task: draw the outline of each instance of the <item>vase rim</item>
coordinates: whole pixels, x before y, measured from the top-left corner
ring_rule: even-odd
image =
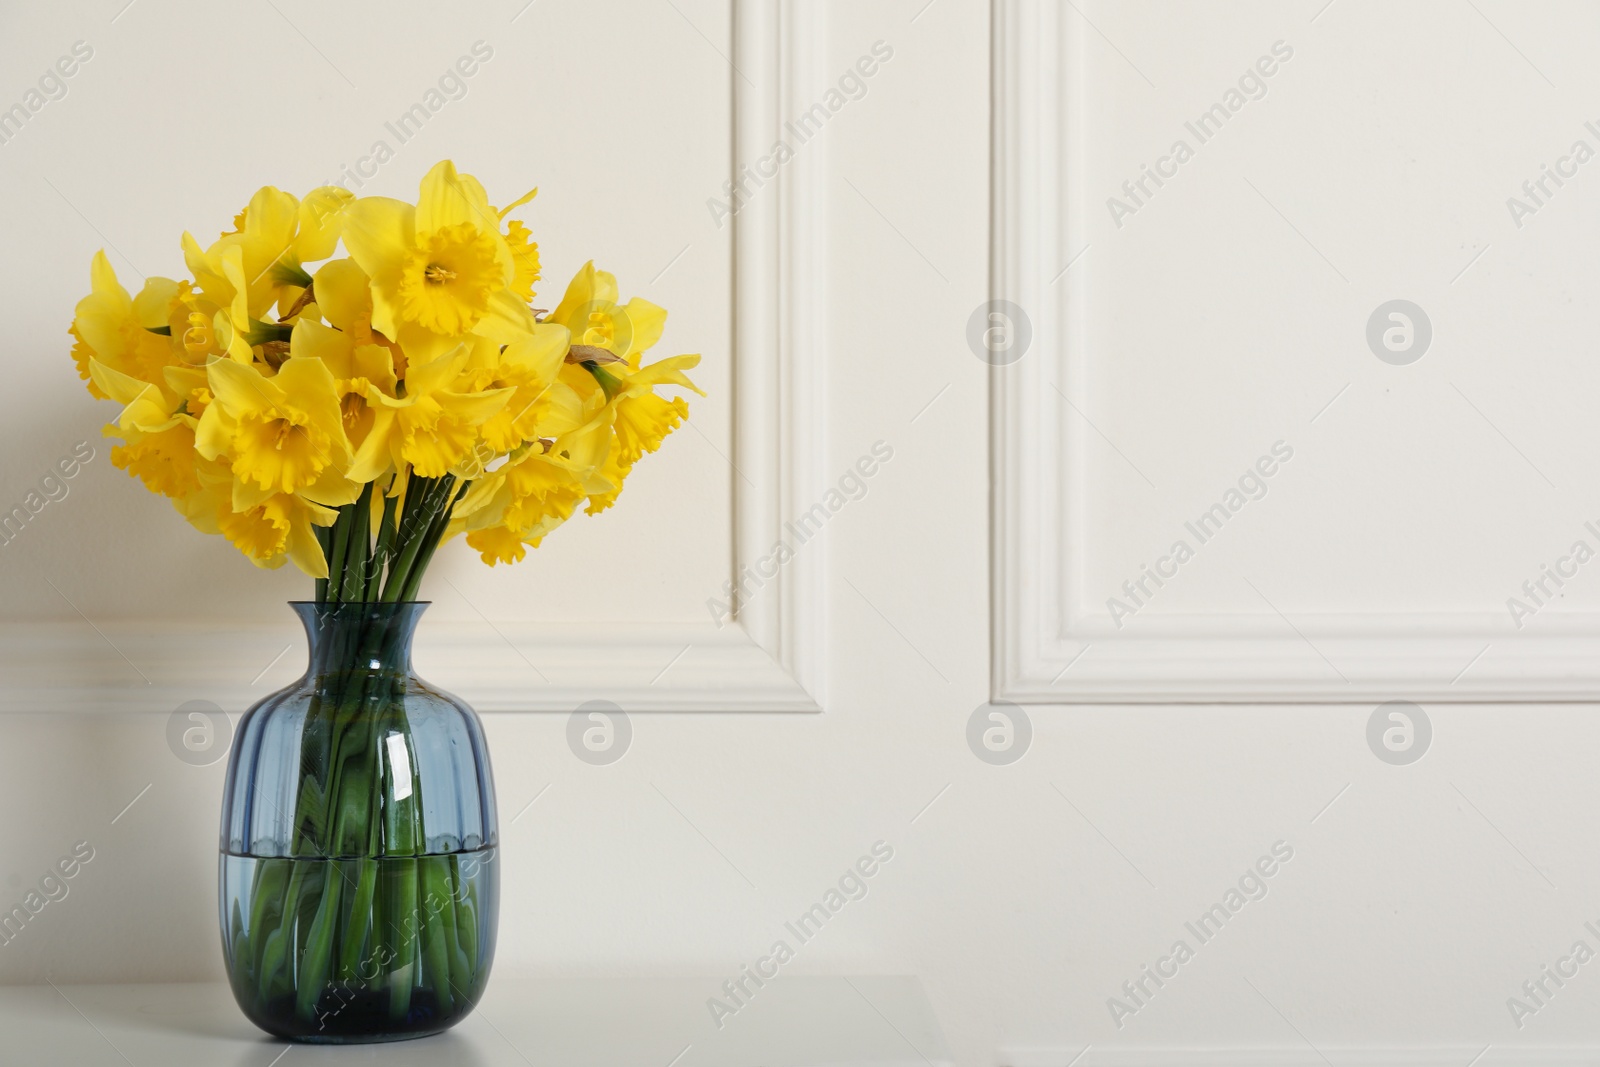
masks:
[[[366,607],[381,606],[403,606],[432,605],[430,600],[370,601],[331,601],[327,602],[311,600],[292,600],[287,602],[289,606],[296,607],[304,606],[313,607],[349,607],[362,606]]]

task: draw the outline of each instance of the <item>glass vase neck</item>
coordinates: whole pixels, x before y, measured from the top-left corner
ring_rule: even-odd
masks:
[[[411,648],[417,622],[430,603],[425,601],[383,602],[343,602],[327,603],[302,601],[290,603],[305,628],[309,651],[307,678],[333,673],[356,671],[411,673]]]

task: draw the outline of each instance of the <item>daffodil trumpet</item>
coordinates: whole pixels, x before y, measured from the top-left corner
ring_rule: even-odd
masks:
[[[441,545],[458,536],[489,565],[517,562],[581,509],[594,516],[612,506],[635,465],[686,419],[697,354],[644,362],[664,331],[666,310],[642,298],[620,299],[616,278],[588,262],[575,274],[553,311],[535,307],[541,257],[528,225],[508,215],[533,201],[532,191],[497,210],[481,183],[446,160],[426,173],[415,204],[323,186],[300,197],[264,186],[208,247],[186,232],[180,241],[186,278],[149,277],[136,294],[124,289],[104,251],[96,254],[70,329],[73,361],[90,394],[121,406],[105,433],[118,439],[111,461],[163,497],[198,531],[222,536],[259,568],[294,565],[314,580],[314,611],[359,620],[314,650],[291,816],[292,839],[251,870],[247,903],[225,918],[224,941],[236,993],[251,1018],[274,1033],[315,1039],[341,997],[356,997],[397,1031],[415,1032],[421,1015],[470,1008],[486,974],[491,947],[476,940],[482,902],[465,889],[455,861],[429,850],[422,783],[402,757],[417,742],[408,713],[407,652],[392,619],[419,599],[424,576]],[[375,957],[387,960],[380,987],[365,972]]]

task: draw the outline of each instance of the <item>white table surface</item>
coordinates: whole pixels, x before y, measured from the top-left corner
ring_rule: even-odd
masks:
[[[720,992],[721,978],[591,979],[492,982],[479,1008],[453,1030],[432,1038],[362,1046],[293,1045],[272,1039],[254,1028],[237,1009],[226,984],[45,985],[0,987],[0,1064],[4,1067],[190,1067],[296,1067],[341,1064],[427,1065],[431,1067],[585,1067],[603,1065],[629,1067],[944,1067],[953,1063],[936,1019],[915,977],[815,977],[779,975],[718,1030],[705,1003]]]

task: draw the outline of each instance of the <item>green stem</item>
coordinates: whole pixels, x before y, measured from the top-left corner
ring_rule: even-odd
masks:
[[[330,558],[333,532],[329,527],[321,526],[314,526],[313,530],[325,561]],[[314,599],[318,602],[326,602],[329,579],[327,577],[315,579],[315,595]],[[329,568],[331,573],[331,563]]]
[[[386,493],[384,499],[383,514],[380,522],[378,538],[364,598],[368,601],[377,601],[381,593],[381,584],[384,573],[392,559],[396,534],[396,522],[397,498]]]
[[[419,890],[422,906],[422,955],[429,972],[430,986],[438,999],[437,1011],[452,1012],[454,997],[451,981],[451,957],[455,939],[453,905],[448,889],[450,880],[447,866],[454,857],[434,855],[419,857]]]
[[[412,601],[419,595],[421,581],[432,558],[448,527],[454,506],[463,497],[470,486],[470,482],[463,482],[460,488],[440,510],[423,540],[423,546],[415,562],[405,578],[400,597],[401,601]]]
[[[319,902],[300,960],[295,980],[297,985],[296,1010],[302,1021],[311,1020],[327,981],[340,902],[343,876],[338,867],[340,860],[330,860],[325,865]]]
[[[404,595],[409,583],[414,593],[415,585],[409,581],[420,557],[427,547],[428,535],[432,530],[439,513],[445,506],[454,482],[453,476],[447,474],[442,479],[425,484],[416,502],[408,500],[399,535],[401,547],[399,558],[391,569],[383,595],[384,602],[395,602],[409,598]]]
[[[349,525],[346,519],[346,510],[341,508],[333,527],[332,550],[328,557],[329,578],[320,598],[325,602],[338,601],[349,534]]]
[[[367,573],[371,552],[370,528],[372,483],[367,483],[353,509],[349,542],[340,589],[340,601],[360,601],[365,596]]]

